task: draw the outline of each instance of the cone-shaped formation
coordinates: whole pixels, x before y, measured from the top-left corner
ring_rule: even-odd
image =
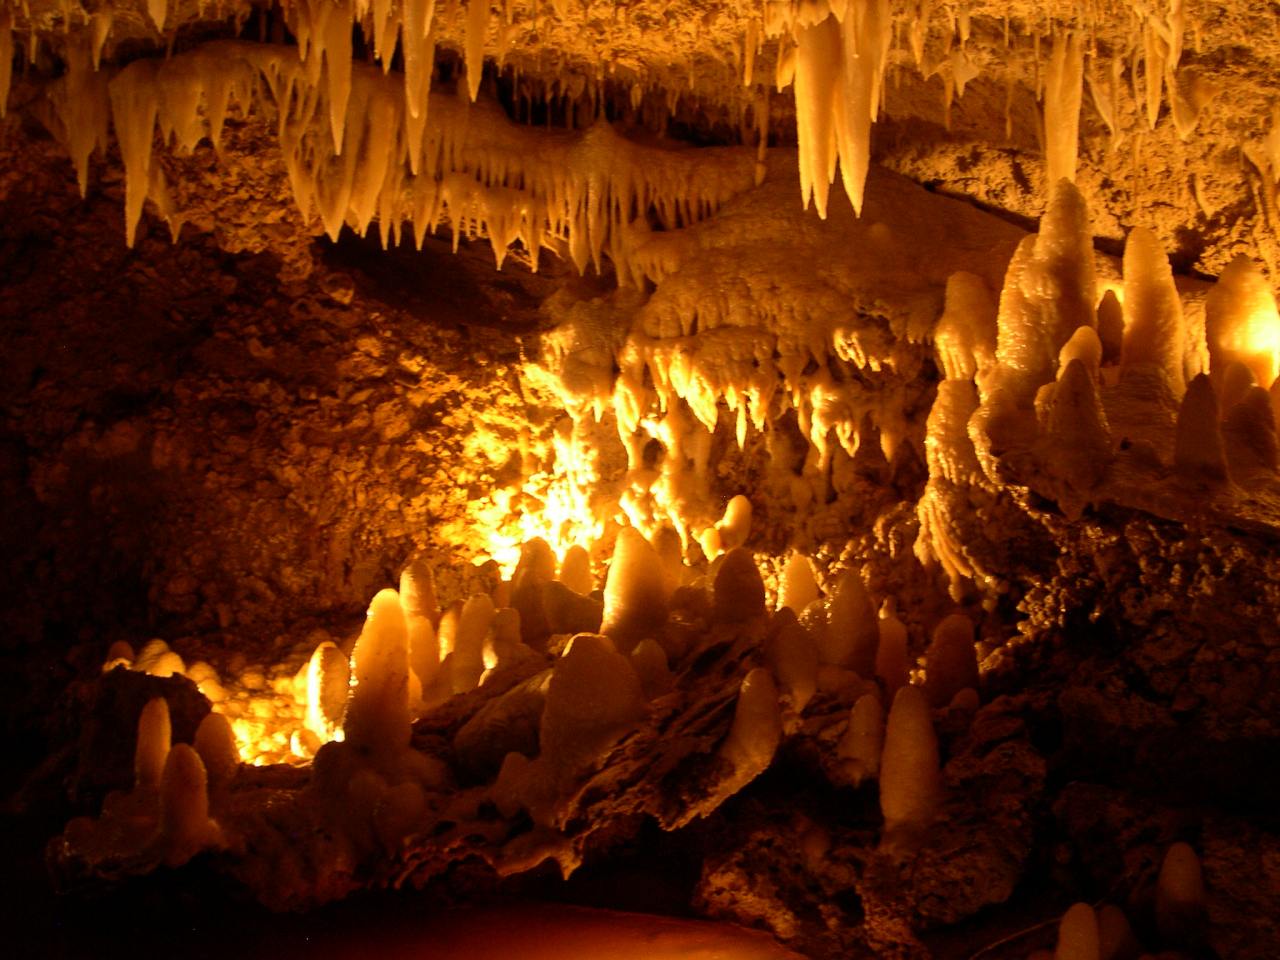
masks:
[[[1056,34],[1047,72],[1044,109],[1047,183],[1055,184],[1062,179],[1075,181],[1079,138],[1079,119],[1083,86],[1084,45],[1076,31],[1061,31]]]
[[[1076,357],[1068,363],[1053,391],[1049,401],[1043,440],[1044,460],[1048,471],[1059,481],[1057,492],[1060,503],[1072,513],[1076,512],[1075,500],[1086,497],[1102,480],[1112,459],[1112,445],[1109,424],[1097,389],[1096,368],[1090,371],[1089,360]]]
[[[908,632],[905,626],[891,611],[880,619],[878,625],[879,638],[875,663],[875,675],[882,683],[889,701],[893,702],[898,690],[909,682]]]
[[[1159,241],[1151,231],[1140,227],[1131,231],[1126,243],[1123,261],[1125,326],[1121,362],[1123,379],[1146,369],[1158,372],[1174,397],[1180,398],[1186,388],[1187,337],[1181,302],[1174,284],[1170,264]]]
[[[367,753],[394,752],[406,747],[410,738],[408,641],[404,615],[399,595],[394,589],[384,589],[376,595],[370,605],[362,632],[353,650],[351,691],[343,724],[347,742]]]
[[[559,578],[561,583],[580,595],[587,596],[594,588],[594,579],[591,568],[590,556],[582,546],[575,544],[569,548],[564,557],[561,567]]]
[[[860,575],[850,568],[843,572],[838,579],[829,607],[827,629],[818,636],[819,652],[822,662],[855,670],[861,677],[870,678],[874,673],[879,635],[876,611]]]
[[[750,533],[752,516],[751,500],[742,495],[735,495],[727,504],[722,518],[716,526],[722,550],[727,550],[745,545]]]
[[[1206,331],[1211,374],[1217,381],[1231,362],[1241,362],[1250,369],[1259,385],[1268,386],[1280,375],[1280,316],[1272,290],[1256,264],[1246,256],[1240,254],[1225,268],[1205,299]]]
[[[964,614],[951,614],[935,627],[930,645],[926,653],[926,675],[925,692],[930,704],[936,708],[947,706],[958,693],[967,688],[978,688],[979,675],[975,644],[973,623]]]
[[[350,692],[350,661],[332,641],[325,641],[317,646],[309,660],[306,672],[306,726],[322,743],[333,739],[341,728]]]
[[[399,593],[408,636],[410,667],[421,688],[429,688],[435,680],[440,658],[439,644],[436,635],[435,623],[440,616],[433,571],[424,559],[420,557],[411,563],[401,572]]]
[[[1114,291],[1109,289],[1105,293],[1097,308],[1098,336],[1101,343],[1103,362],[1109,365],[1119,362],[1122,353],[1125,322],[1123,309]]]
[[[791,709],[797,713],[802,712],[816,691],[819,665],[819,652],[810,632],[802,627],[789,610],[775,618],[764,651],[767,665],[782,687],[783,696],[789,698]]]
[[[887,0],[853,0],[839,17],[818,12],[822,19],[812,23],[813,9],[795,16],[792,26],[796,43],[794,76],[801,192],[805,206],[812,200],[820,216],[826,218],[829,189],[839,161],[844,189],[856,213],[860,213],[869,158],[871,124],[876,118],[893,25]],[[767,18],[766,29],[775,25]]]
[[[1067,910],[1059,924],[1057,943],[1054,953],[1054,960],[1101,960],[1098,919],[1092,906],[1086,903],[1077,903]]]
[[[740,547],[732,550],[723,557],[715,574],[713,590],[713,602],[716,619],[727,623],[742,622],[763,615],[765,611],[765,592],[760,573],[749,551]]]
[[[604,589],[604,610],[601,631],[612,639],[620,651],[628,652],[643,638],[656,636],[666,619],[666,585],[660,557],[640,531],[632,527],[625,527],[618,533]]]
[[[231,724],[225,716],[217,713],[210,713],[201,722],[197,729],[194,744],[208,777],[210,789],[219,789],[233,779],[239,767],[240,759]]]
[[[980,368],[989,367],[994,358],[996,345],[996,305],[984,281],[978,276],[965,272],[956,272],[947,279],[944,311],[936,327],[934,341],[945,379],[972,381]]]
[[[844,768],[854,786],[860,785],[863,781],[876,778],[879,773],[885,734],[885,716],[879,697],[874,694],[865,694],[856,701],[851,711],[848,728],[837,746],[837,754],[844,762]]]
[[[557,663],[548,686],[539,742],[543,756],[563,770],[575,770],[595,757],[643,714],[645,699],[641,682],[629,660],[618,652],[607,636],[580,634],[574,638],[564,656]]]
[[[161,814],[160,835],[165,848],[164,861],[167,866],[174,867],[184,864],[213,841],[218,833],[216,826],[209,818],[208,786],[205,768],[197,751],[188,744],[175,744],[169,753],[164,766],[161,788]]]
[[[159,786],[171,743],[171,727],[168,703],[163,697],[156,697],[147,702],[141,712],[138,722],[134,764],[135,786],[155,788]]]
[[[1157,883],[1156,902],[1156,922],[1161,936],[1170,943],[1190,947],[1195,946],[1203,932],[1206,906],[1206,892],[1199,858],[1192,847],[1183,841],[1170,846],[1162,862]]]
[[[1174,468],[1183,477],[1198,481],[1223,482],[1227,476],[1224,445],[1219,422],[1219,409],[1216,394],[1209,377],[1202,373],[1191,381],[1178,412],[1175,441]]]
[[[1262,388],[1254,386],[1247,391],[1239,402],[1229,408],[1222,427],[1224,443],[1230,473],[1235,482],[1246,483],[1259,478],[1271,479],[1277,470],[1277,441],[1275,421],[1270,396]]]
[[[1114,904],[1105,904],[1097,912],[1100,960],[1132,960],[1141,954],[1141,946],[1124,911]]]
[[[1005,390],[1018,408],[1028,408],[1039,387],[1055,379],[1059,352],[1080,326],[1095,327],[1096,275],[1093,260],[1091,227],[1087,207],[1078,189],[1066,179],[1056,183],[1038,235],[1023,239],[1009,265],[999,307],[997,334],[997,376],[991,387]]]
[[[793,551],[784,566],[780,579],[777,605],[779,609],[787,607],[798,615],[811,603],[819,599],[820,593],[811,562],[808,557],[798,551]]]
[[[485,668],[484,657],[484,645],[496,612],[492,599],[486,594],[477,594],[467,600],[461,612],[451,667],[452,672],[450,680],[453,692],[459,693],[474,689],[478,684]]]
[[[772,760],[781,738],[781,725],[778,707],[778,692],[772,676],[766,668],[755,668],[744,677],[741,685],[729,734],[721,749],[721,755],[732,763],[734,770],[732,778],[735,791],[767,769]]]
[[[908,685],[898,689],[888,716],[880,772],[880,806],[884,817],[885,839],[890,842],[900,839],[909,840],[928,827],[939,816],[942,800],[942,784],[938,743],[927,698],[920,688]]]

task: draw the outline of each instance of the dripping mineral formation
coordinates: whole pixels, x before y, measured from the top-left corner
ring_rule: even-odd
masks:
[[[0,305],[7,370],[0,475],[7,504],[5,675],[23,678],[11,700],[16,826],[15,891],[48,870],[55,890],[21,895],[59,919],[56,934],[30,933],[31,955],[76,955],[121,916],[165,917],[137,948],[161,954],[192,945],[277,954],[292,914],[364,937],[343,899],[373,911],[388,951],[404,936],[448,956],[597,955],[645,944],[643,955],[860,957],[1273,958],[1280,953],[1280,841],[1271,812],[1280,783],[1280,313],[1277,309],[1280,19],[1257,4],[821,0],[584,2],[0,0]]]

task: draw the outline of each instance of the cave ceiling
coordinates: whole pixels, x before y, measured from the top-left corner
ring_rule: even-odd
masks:
[[[1029,224],[1044,211],[1044,118],[1053,94],[1046,81],[1055,38],[1074,30],[1084,48],[1084,87],[1079,122],[1079,183],[1090,201],[1096,237],[1117,250],[1128,228],[1143,224],[1157,231],[1178,270],[1215,276],[1239,252],[1263,261],[1273,273],[1277,262],[1275,186],[1280,136],[1272,132],[1278,57],[1274,9],[1253,3],[921,3],[887,3],[893,21],[883,84],[883,109],[871,134],[872,159],[915,180]],[[625,117],[622,108],[599,109],[617,120],[705,142],[754,144],[765,99],[772,144],[793,151],[796,115],[789,83],[800,25],[825,18],[828,4],[686,2],[566,3],[512,2],[492,7],[482,29],[488,92],[503,87],[509,109],[524,96],[530,100],[585,97],[594,104],[647,101],[647,107]],[[48,81],[64,71],[71,46],[99,44],[108,70],[140,57],[183,51],[215,38],[290,40],[331,3],[246,4],[233,2],[75,3],[33,1],[4,3],[17,55],[10,106],[31,107]],[[467,5],[437,3],[431,23],[441,74],[458,76],[478,29]],[[364,26],[356,35],[356,55],[373,61],[374,18],[401,5],[359,3],[334,9]],[[390,57],[395,70],[402,69],[403,51]]]

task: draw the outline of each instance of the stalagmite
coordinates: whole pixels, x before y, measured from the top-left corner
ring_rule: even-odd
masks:
[[[1059,353],[1059,371],[1058,375],[1060,382],[1066,370],[1073,360],[1080,360],[1091,379],[1098,379],[1103,357],[1103,347],[1098,331],[1091,327],[1083,326],[1078,328]]]
[[[394,753],[407,747],[410,735],[408,641],[404,615],[398,592],[384,588],[372,599],[365,624],[353,650],[351,691],[343,724],[347,742],[366,754]]]
[[[1118,362],[1121,356],[1124,331],[1124,316],[1123,309],[1114,291],[1108,288],[1098,306],[1097,313],[1098,325],[1097,330],[1102,349],[1102,362],[1106,365],[1112,365]]]
[[[462,609],[453,655],[451,682],[453,692],[459,693],[474,689],[478,684],[485,668],[484,659],[484,642],[496,612],[492,599],[486,594],[476,594],[467,600]]]
[[[564,557],[559,574],[559,579],[566,587],[583,596],[590,594],[594,588],[594,579],[592,574],[590,556],[582,546],[575,544],[569,548]]]
[[[744,622],[765,614],[765,594],[763,582],[750,552],[740,547],[730,551],[723,557],[715,574],[713,592],[713,608],[716,619],[721,622],[730,623]]]
[[[549,544],[542,537],[536,537],[522,544],[518,563],[512,577],[513,589],[518,590],[528,587],[535,587],[556,580],[557,565],[555,553]]]
[[[1215,391],[1209,377],[1203,373],[1193,379],[1187,389],[1177,415],[1174,458],[1174,469],[1186,479],[1208,482],[1223,482],[1227,476],[1224,445],[1219,422],[1219,408]]]
[[[819,667],[818,649],[810,633],[800,625],[791,611],[775,615],[764,649],[765,662],[781,686],[783,698],[789,699],[791,708],[797,714],[801,713],[816,692]]]
[[[1012,409],[1028,410],[1039,387],[1055,378],[1059,352],[1080,326],[1095,326],[1096,281],[1089,216],[1083,196],[1071,181],[1061,180],[1056,183],[1038,235],[1022,239],[1009,264],[999,306],[995,377],[984,389],[984,419],[997,426],[1000,421],[992,401],[997,390],[1005,392]]]
[[[884,743],[885,725],[884,711],[879,698],[876,694],[865,694],[856,701],[851,711],[848,728],[837,746],[837,754],[842,759],[853,786],[858,786],[864,781],[878,777]]]
[[[1098,920],[1093,907],[1086,903],[1077,903],[1067,910],[1059,924],[1057,942],[1054,954],[1054,960],[1101,960]]]
[[[1181,302],[1174,284],[1170,264],[1159,241],[1151,231],[1138,226],[1128,236],[1123,259],[1125,324],[1121,362],[1121,380],[1145,370],[1156,370],[1175,398],[1180,398],[1186,390],[1185,361],[1187,350],[1187,337]]]
[[[332,641],[324,641],[315,648],[308,662],[306,676],[306,702],[305,725],[324,743],[334,738],[341,726],[349,695],[350,681],[350,664],[347,658]]]
[[[180,743],[173,746],[165,762],[161,787],[161,814],[160,835],[165,848],[164,863],[170,867],[180,866],[217,839],[219,831],[208,815],[209,803],[206,770],[197,751],[189,745]]]
[[[750,533],[752,514],[751,501],[740,493],[729,500],[721,520],[717,523],[716,528],[719,532],[722,549],[727,551],[745,544]]]
[[[884,839],[890,843],[901,841],[909,843],[935,820],[941,810],[942,786],[938,744],[928,703],[922,689],[907,684],[900,688],[894,698],[887,721],[880,773],[880,804],[884,819]]]
[[[888,612],[879,619],[878,626],[879,637],[875,662],[875,675],[883,684],[887,698],[892,702],[898,690],[909,682],[908,632],[905,626],[894,613]]]
[[[240,760],[231,724],[225,716],[212,711],[201,722],[196,732],[194,743],[208,777],[210,789],[218,789],[233,779],[239,767]]]
[[[828,627],[818,639],[821,662],[855,670],[861,677],[869,679],[874,673],[879,632],[875,607],[860,575],[852,569],[847,569],[838,578],[829,606]]]
[[[1199,858],[1192,847],[1183,841],[1169,847],[1162,862],[1157,882],[1156,899],[1156,923],[1161,936],[1170,943],[1188,947],[1196,946],[1203,932],[1206,908],[1206,892]]]
[[[1054,361],[1061,348],[1080,326],[1096,326],[1097,280],[1094,260],[1092,223],[1084,196],[1074,183],[1064,179],[1056,181],[1051,188],[1050,200],[1035,240],[1035,264],[1023,277],[1027,295],[1036,302],[1040,313],[1041,336],[1047,337]]]
[[[811,562],[808,557],[797,551],[793,551],[784,567],[779,581],[778,608],[789,608],[798,615],[811,603],[820,598],[820,593]]]
[[[564,656],[557,663],[548,686],[540,734],[541,756],[565,773],[578,770],[610,745],[644,713],[645,699],[641,682],[629,660],[617,652],[607,636],[581,634],[574,637]]]
[[[401,573],[399,595],[404,614],[408,638],[410,667],[424,689],[430,687],[438,670],[440,651],[434,623],[440,616],[433,573],[424,559],[419,558],[408,565]]]
[[[1205,299],[1206,335],[1210,359],[1210,374],[1218,384],[1232,361],[1243,363],[1252,371],[1259,385],[1268,386],[1280,375],[1280,313],[1269,284],[1254,262],[1243,254],[1230,261]]]
[[[772,676],[766,668],[755,668],[746,675],[741,684],[730,731],[720,750],[720,755],[732,764],[734,772],[729,779],[730,785],[721,789],[735,792],[769,767],[781,738],[781,724],[778,707],[778,693]]]
[[[1140,955],[1141,948],[1126,914],[1121,908],[1113,904],[1104,904],[1097,912],[1100,960],[1132,960]]]
[[[134,763],[135,785],[139,787],[159,788],[166,759],[170,750],[171,734],[170,715],[167,701],[161,696],[148,701],[141,712],[138,722]]]
[[[1095,367],[1090,367],[1100,356],[1101,350],[1094,337],[1094,344],[1086,352],[1086,358],[1072,358],[1064,369],[1049,398],[1042,450],[1045,469],[1057,482],[1055,492],[1067,515],[1077,515],[1084,501],[1103,479],[1113,458],[1110,430],[1098,391]]]
[[[665,651],[655,640],[647,638],[639,643],[631,652],[630,657],[633,666],[641,682],[646,699],[652,699],[670,690],[673,678]]]
[[[979,673],[975,646],[973,623],[964,614],[952,614],[942,620],[934,629],[931,643],[926,652],[926,680],[924,690],[929,703],[936,708],[946,707],[961,690],[979,687]]]
[[[950,275],[947,280],[944,311],[937,324],[934,337],[935,348],[945,379],[972,381],[980,369],[988,368],[994,361],[996,344],[996,306],[984,281],[973,273],[957,272]]]
[[[1269,393],[1254,385],[1239,402],[1230,408],[1222,426],[1225,453],[1230,474],[1235,481],[1242,483],[1261,478],[1271,478],[1277,470],[1277,439],[1275,422]]]
[[[1226,372],[1217,378],[1211,371],[1210,376],[1218,392],[1220,409],[1224,414],[1232,409],[1244,399],[1249,390],[1257,385],[1256,378],[1250,369],[1238,361],[1233,361],[1227,367]]]
[[[601,631],[611,638],[621,652],[629,652],[640,640],[657,634],[666,620],[666,587],[660,558],[641,532],[633,527],[625,527],[618,533],[604,589],[604,610]]]
[[[1045,128],[1047,184],[1056,184],[1061,179],[1075,181],[1079,134],[1079,118],[1083,85],[1083,69],[1084,53],[1081,39],[1075,31],[1067,30],[1056,34],[1046,77],[1044,118]]]

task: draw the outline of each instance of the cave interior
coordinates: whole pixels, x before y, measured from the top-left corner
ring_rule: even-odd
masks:
[[[938,958],[942,960],[1273,960],[1280,955],[1280,319],[1272,279],[1280,269],[1280,8],[1244,0],[101,0],[0,0],[0,480],[5,930],[15,956],[618,958]]]

